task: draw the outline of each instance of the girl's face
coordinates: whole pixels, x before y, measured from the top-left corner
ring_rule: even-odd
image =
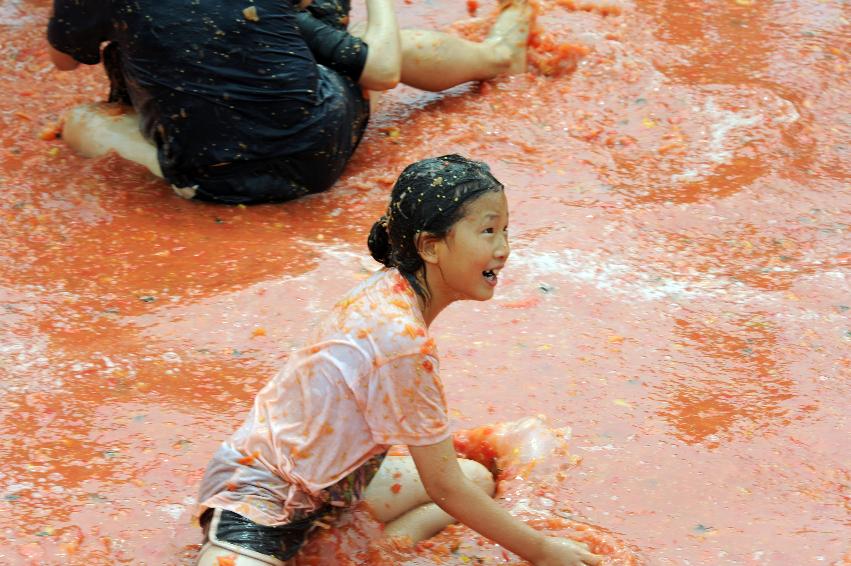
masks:
[[[433,277],[429,277],[430,292],[436,297],[440,294],[444,304],[463,299],[487,300],[492,297],[498,281],[498,274],[505,264],[510,252],[508,240],[508,205],[504,191],[485,193],[467,205],[465,216],[455,224],[445,238],[435,243],[435,263],[432,267]]]

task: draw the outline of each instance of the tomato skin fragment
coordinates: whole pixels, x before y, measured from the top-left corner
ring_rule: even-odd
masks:
[[[238,459],[237,463],[243,465],[252,466],[254,462],[259,456],[259,451],[256,451],[251,454]]]
[[[40,140],[45,141],[51,141],[57,139],[61,135],[62,125],[58,123],[47,124],[39,133],[38,136]]]

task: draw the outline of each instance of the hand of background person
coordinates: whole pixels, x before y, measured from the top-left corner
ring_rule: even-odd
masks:
[[[81,64],[69,55],[60,51],[48,44],[48,51],[52,62],[57,69],[63,71],[68,71],[76,69]]]

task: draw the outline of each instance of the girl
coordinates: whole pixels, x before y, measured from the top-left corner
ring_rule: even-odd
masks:
[[[507,201],[504,190],[485,164],[450,154],[408,165],[394,186],[387,212],[372,228],[368,242],[373,257],[386,266],[342,299],[309,338],[306,347],[294,353],[282,371],[259,392],[243,427],[215,453],[202,482],[200,498],[206,540],[199,557],[199,566],[219,566],[219,557],[232,557],[237,565],[284,565],[298,550],[316,521],[331,510],[363,498],[377,519],[386,523],[386,536],[409,536],[414,542],[432,535],[456,519],[538,566],[574,566],[598,564],[600,560],[579,543],[545,536],[518,520],[493,501],[494,480],[483,466],[471,461],[458,461],[451,436],[435,346],[428,333],[429,325],[446,306],[461,299],[487,300],[491,298],[509,254]],[[392,444],[407,444],[411,457],[383,457]]]

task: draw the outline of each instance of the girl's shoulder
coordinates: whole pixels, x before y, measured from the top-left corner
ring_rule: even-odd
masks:
[[[363,309],[365,305],[372,309],[401,310],[406,311],[411,310],[413,314],[419,314],[416,295],[410,284],[398,270],[391,268],[384,268],[375,272],[369,277],[351,290],[334,306],[334,310],[340,311],[357,310]]]
[[[348,334],[358,339],[381,343],[382,348],[398,351],[412,348],[419,349],[421,344],[428,339],[427,329],[420,311],[415,292],[406,279],[396,269],[383,269],[371,276],[346,295],[334,308],[336,324],[341,329],[345,328]]]

